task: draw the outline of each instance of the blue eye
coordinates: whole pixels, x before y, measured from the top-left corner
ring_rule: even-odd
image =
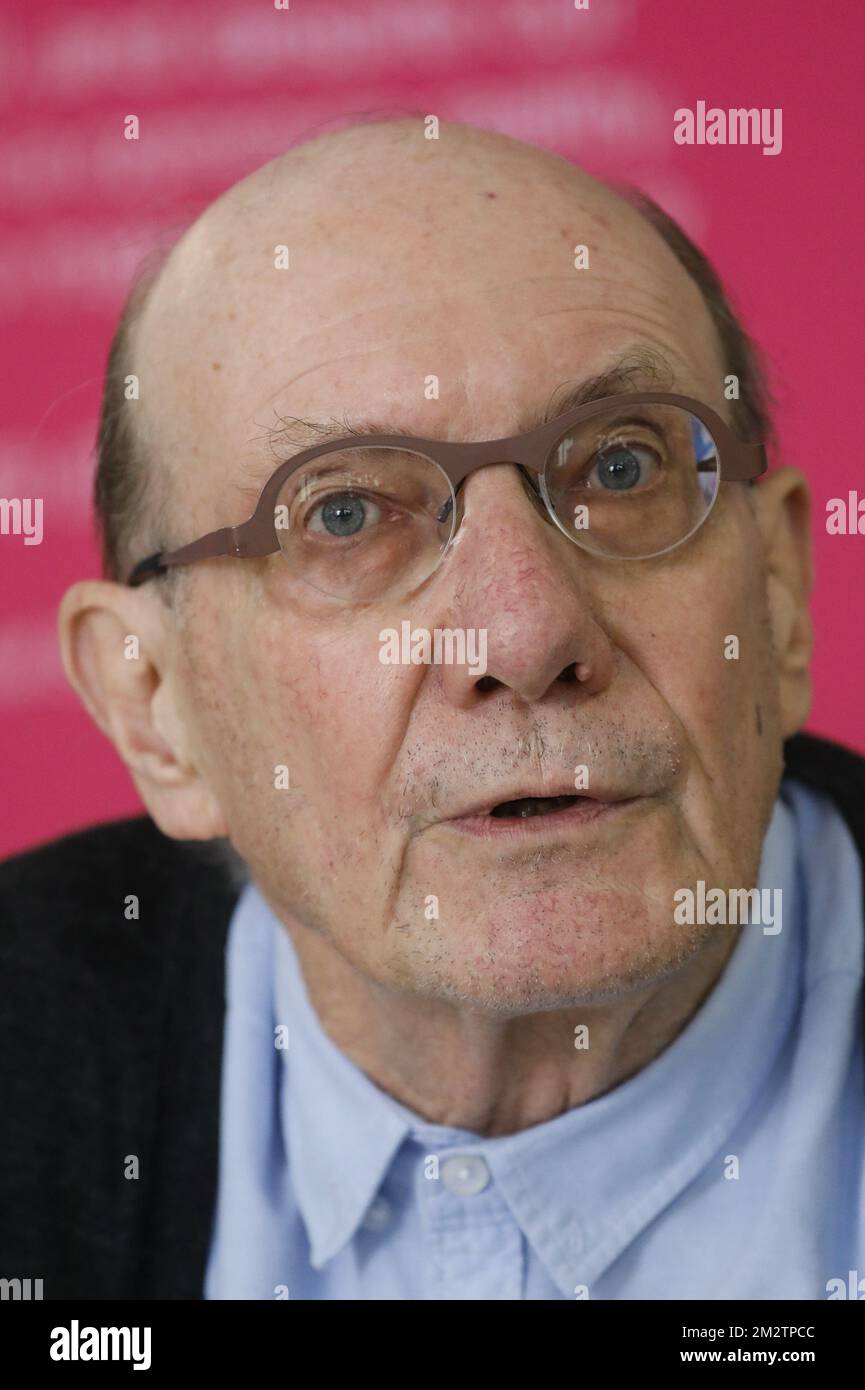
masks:
[[[596,478],[598,486],[611,491],[628,491],[649,480],[658,463],[657,456],[651,448],[619,441],[599,451],[589,479]]]
[[[376,503],[355,493],[345,492],[333,495],[317,505],[311,515],[308,529],[320,533],[324,532],[337,538],[345,538],[358,534],[367,522],[374,522],[380,518],[381,512]]]

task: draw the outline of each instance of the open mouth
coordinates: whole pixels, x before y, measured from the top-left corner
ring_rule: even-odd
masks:
[[[482,810],[465,813],[442,823],[456,831],[482,838],[494,839],[568,833],[590,823],[616,816],[640,801],[640,797],[607,800],[579,794],[566,794],[554,796],[530,796],[504,801]]]
[[[501,803],[492,808],[488,815],[496,818],[507,819],[526,819],[538,816],[548,815],[580,802],[585,802],[590,799],[576,795],[563,795],[552,797],[528,797]]]

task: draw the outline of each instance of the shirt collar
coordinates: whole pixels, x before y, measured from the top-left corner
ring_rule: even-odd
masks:
[[[783,927],[779,935],[765,935],[758,923],[745,926],[720,981],[682,1033],[647,1067],[607,1094],[519,1134],[490,1139],[424,1122],[379,1089],[326,1035],[310,1003],[290,936],[275,917],[274,1005],[276,1021],[290,1028],[278,1103],[292,1184],[309,1237],[313,1267],[320,1268],[352,1239],[405,1139],[414,1138],[427,1153],[452,1149],[482,1155],[527,1241],[564,1296],[572,1299],[576,1284],[590,1285],[649,1223],[720,1153],[723,1143],[764,1083],[784,1044],[796,1007],[801,956],[798,910],[795,819],[781,798],[776,803],[764,843],[758,887],[782,889]]]

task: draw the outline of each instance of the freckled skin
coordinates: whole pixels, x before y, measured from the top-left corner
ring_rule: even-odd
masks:
[[[599,561],[576,548],[534,507],[513,467],[492,467],[468,479],[462,525],[445,564],[409,602],[336,612],[293,582],[283,558],[209,561],[183,572],[170,614],[153,592],[122,596],[161,635],[162,731],[188,775],[170,785],[130,758],[149,809],[169,835],[228,833],[296,942],[312,999],[332,1037],[382,1085],[429,1116],[494,1133],[525,1126],[609,1088],[665,1046],[707,994],[736,941],[731,929],[676,927],[672,893],[700,878],[718,887],[752,886],[781,771],[781,739],[803,723],[808,704],[801,483],[786,469],[756,491],[724,486],[710,521],[680,550],[646,563]],[[728,415],[718,344],[698,292],[658,236],[614,195],[563,161],[504,138],[444,125],[440,142],[426,142],[409,121],[326,136],[260,171],[216,203],[175,249],[143,316],[138,342],[152,444],[170,464],[172,544],[246,518],[253,505],[240,490],[239,465],[256,465],[261,483],[276,464],[262,439],[278,416],[397,416],[418,435],[465,440],[507,436],[560,385],[596,373],[632,345],[664,352],[680,389]],[[579,764],[645,799],[618,820],[541,847],[461,839],[435,819],[526,774],[550,783]],[[407,619],[415,626],[488,630],[486,684],[457,667],[382,666],[378,633]],[[567,1038],[591,1017],[593,1047],[576,1055]],[[590,246],[591,271],[574,271],[571,245]],[[273,269],[273,246],[290,246],[291,271]],[[740,660],[724,660],[725,634],[739,635]],[[274,767],[288,764],[292,789],[274,789]],[[583,667],[581,684],[556,680],[571,662]],[[496,180],[496,192],[477,198],[479,171]],[[440,400],[424,398],[428,374],[439,376]],[[440,900],[437,921],[423,914],[429,894]]]

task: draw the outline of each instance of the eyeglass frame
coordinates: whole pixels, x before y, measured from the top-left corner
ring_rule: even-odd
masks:
[[[168,553],[159,551],[139,561],[130,572],[125,584],[134,588],[174,567],[216,557],[255,558],[267,556],[282,549],[276,527],[275,504],[284,482],[295,471],[317,457],[350,449],[396,448],[425,456],[438,464],[450,482],[454,497],[467,477],[478,468],[502,463],[516,465],[538,476],[539,493],[552,520],[577,546],[581,541],[565,530],[546,493],[545,471],[554,448],[577,424],[624,405],[658,404],[676,406],[696,417],[708,431],[718,451],[719,482],[752,482],[767,471],[768,461],[764,444],[743,442],[712,408],[685,395],[657,392],[636,392],[597,398],[519,435],[477,442],[451,442],[400,435],[373,434],[336,439],[311,447],[281,462],[263,486],[253,513],[244,523],[223,527]],[[693,536],[714,507],[717,491],[697,526],[668,548],[655,554],[665,554]],[[605,557],[619,559],[653,559],[655,555],[628,557]],[[453,538],[454,531],[441,552],[443,558]]]

